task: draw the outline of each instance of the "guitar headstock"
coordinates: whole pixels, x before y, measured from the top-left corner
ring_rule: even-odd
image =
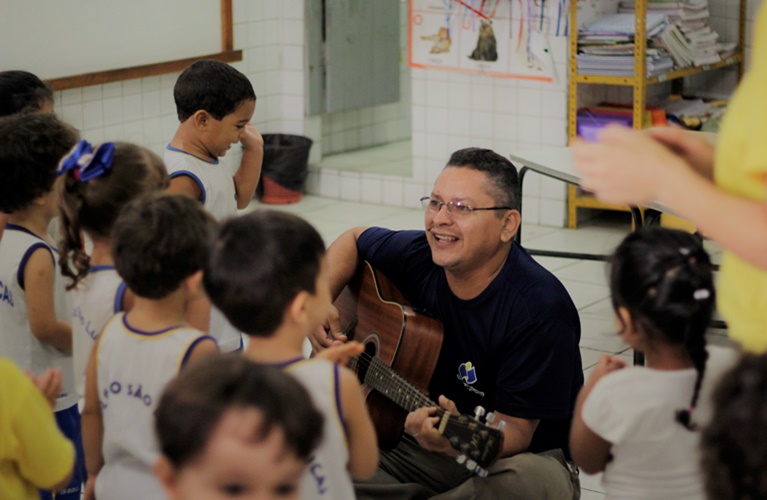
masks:
[[[458,463],[465,464],[468,469],[483,477],[487,475],[487,469],[497,458],[503,446],[504,435],[503,430],[505,422],[501,420],[493,427],[494,413],[489,413],[483,420],[484,408],[477,407],[474,416],[458,415],[444,413],[438,427],[439,432],[447,438],[453,448],[461,453],[457,458]]]

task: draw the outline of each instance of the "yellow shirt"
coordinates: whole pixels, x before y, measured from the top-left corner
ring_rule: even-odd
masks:
[[[740,84],[729,106],[721,127],[716,153],[714,173],[715,182],[723,190],[738,196],[763,202],[767,199],[767,8],[761,8],[756,23],[751,64],[748,72]],[[718,291],[718,307],[728,323],[730,336],[741,343],[744,349],[753,352],[767,352],[767,270],[755,267],[728,251],[723,254]],[[743,231],[751,229],[744,226]]]
[[[52,408],[34,385],[13,363],[6,359],[0,359],[0,499],[39,499],[38,487],[47,489],[62,481],[73,468],[75,457],[74,446],[59,430],[55,421]]]

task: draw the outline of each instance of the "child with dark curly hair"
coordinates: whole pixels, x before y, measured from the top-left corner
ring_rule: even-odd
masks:
[[[58,259],[62,274],[67,280],[67,289],[72,291],[73,358],[76,388],[79,398],[84,398],[86,365],[95,340],[108,321],[116,313],[129,310],[134,298],[116,271],[111,253],[115,220],[124,206],[141,195],[168,187],[168,175],[162,160],[146,148],[134,144],[121,142],[108,142],[94,146],[84,140],[62,161],[55,186],[57,192],[60,224],[60,251]],[[86,237],[92,245],[86,254],[85,242]]]
[[[702,432],[703,468],[707,496],[711,499],[722,500],[751,499],[767,498],[767,412],[767,354],[744,356],[734,367],[724,375],[714,392],[713,399],[714,410],[711,422]]]
[[[81,485],[85,478],[80,435],[80,419],[74,385],[72,359],[72,330],[68,320],[71,316],[71,308],[66,297],[63,279],[56,268],[57,249],[48,232],[50,222],[56,213],[56,197],[53,187],[59,162],[78,140],[76,131],[50,113],[22,113],[0,118],[0,175],[4,179],[0,186],[0,211],[9,215],[0,246],[0,316],[2,323],[0,330],[0,357],[8,357],[20,367],[38,375],[50,368],[60,368],[63,378],[63,388],[56,403],[56,420],[63,433],[72,440],[78,452],[78,464],[70,485],[56,497],[80,499]]]

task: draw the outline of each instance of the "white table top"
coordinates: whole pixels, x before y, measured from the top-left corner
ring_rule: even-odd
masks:
[[[581,177],[573,168],[571,155],[569,147],[549,147],[545,148],[522,150],[508,155],[513,164],[514,163],[518,170],[525,166],[534,171],[572,184],[579,184]],[[650,208],[662,212],[673,213],[666,205],[656,202],[642,204],[643,207]]]
[[[550,147],[547,148],[523,150],[509,155],[510,159],[520,170],[521,166],[525,166],[537,172],[542,173],[573,184],[578,184],[581,176],[577,174],[573,168],[570,150],[568,147]]]

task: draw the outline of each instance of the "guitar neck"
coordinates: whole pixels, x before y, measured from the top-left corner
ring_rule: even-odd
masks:
[[[382,394],[408,412],[424,407],[439,406],[423,394],[409,382],[395,372],[378,357],[363,354],[359,359],[357,363],[366,363],[368,364],[364,379],[364,383]]]

